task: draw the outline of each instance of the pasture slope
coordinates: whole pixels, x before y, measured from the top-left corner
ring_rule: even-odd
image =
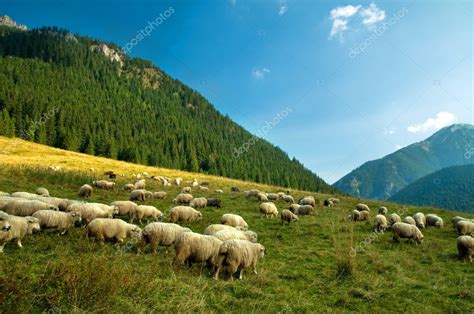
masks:
[[[47,313],[78,312],[226,312],[349,312],[468,313],[474,312],[474,263],[458,260],[455,241],[457,237],[449,222],[451,218],[459,213],[431,208],[406,207],[406,215],[420,211],[439,214],[447,223],[443,229],[430,228],[423,231],[425,239],[422,245],[392,242],[390,232],[374,236],[372,223],[350,223],[343,220],[360,200],[352,197],[339,196],[341,203],[334,208],[317,207],[316,216],[301,217],[299,222],[288,226],[282,226],[279,219],[261,219],[258,212],[258,201],[244,198],[243,193],[229,193],[230,187],[236,185],[243,190],[257,188],[268,192],[279,191],[279,188],[200,174],[137,165],[65,151],[20,140],[0,137],[0,192],[33,191],[40,186],[46,187],[53,196],[75,198],[79,186],[101,176],[104,171],[111,170],[124,175],[117,178],[118,187],[132,180],[132,174],[146,171],[151,174],[210,181],[210,192],[192,192],[196,196],[214,196],[223,198],[222,209],[203,209],[203,221],[186,225],[196,232],[202,232],[208,224],[218,223],[220,215],[230,212],[242,215],[259,237],[259,241],[267,248],[267,255],[258,265],[258,276],[247,272],[245,280],[230,282],[224,274],[219,282],[212,280],[207,268],[199,266],[174,268],[171,264],[174,253],[172,248],[167,252],[162,247],[156,255],[147,253],[137,256],[130,241],[118,248],[111,243],[103,245],[87,240],[83,229],[75,229],[62,237],[51,231],[43,232],[26,238],[23,249],[18,249],[9,244],[0,258],[0,312],[7,313],[50,311]],[[146,202],[164,211],[172,207],[172,198],[181,189],[177,187],[163,187],[149,179],[147,189],[152,191],[165,190],[170,195],[164,200],[153,200]],[[118,189],[114,191],[95,190],[91,201],[109,203],[115,200],[125,200],[129,195]],[[393,203],[366,201],[372,209],[371,221],[380,205],[388,206],[390,212],[400,211],[401,207]],[[297,191],[290,191],[295,198],[311,194],[321,201],[328,195]],[[52,165],[60,166],[62,170],[57,172],[46,169]],[[224,188],[225,194],[215,195],[213,189]],[[276,202],[280,212],[287,203]]]

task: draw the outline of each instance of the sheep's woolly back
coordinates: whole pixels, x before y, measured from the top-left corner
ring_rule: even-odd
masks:
[[[173,223],[154,222],[147,225],[143,230],[143,238],[147,243],[154,242],[161,246],[169,246],[173,244],[183,232],[191,232],[190,228],[185,228]]]
[[[227,213],[229,214],[224,214],[221,218],[221,222],[222,224],[234,227],[238,227],[242,229],[242,230],[246,230],[248,229],[248,225],[244,219],[239,215],[233,214]]]
[[[199,220],[202,216],[200,212],[191,207],[187,206],[176,206],[170,210],[170,216],[171,222],[184,221],[189,221],[193,222]]]
[[[438,228],[442,228],[444,225],[443,219],[440,217],[434,214],[427,214],[425,218],[426,218],[426,225],[429,226],[433,226]]]
[[[474,235],[474,222],[468,221],[459,221],[456,226],[457,230],[459,235]]]
[[[208,226],[207,226],[203,234],[208,235],[212,235],[222,230],[238,230],[237,228],[232,226],[221,224],[212,224]]]
[[[414,219],[413,218],[413,217],[408,216],[404,218],[403,221],[405,223],[413,225],[416,225],[416,223]]]
[[[109,205],[118,207],[119,211],[119,215],[126,215],[128,214],[135,209],[138,205],[135,203],[131,201],[114,201]]]
[[[392,227],[392,230],[393,234],[398,236],[402,238],[411,238],[416,240],[420,240],[424,237],[423,236],[421,232],[418,228],[417,226],[412,225],[400,222],[396,222]]]
[[[468,257],[471,261],[474,256],[474,238],[470,236],[459,236],[457,239],[457,247],[459,255],[461,258],[466,257]]]
[[[219,249],[223,242],[215,237],[207,235],[203,235],[192,232],[186,232],[181,234],[175,243],[175,248],[177,256],[189,258],[194,262],[203,262],[208,260],[217,258],[219,253]]]
[[[34,200],[12,199],[5,205],[1,208],[7,213],[12,215],[21,216],[30,216],[34,213],[39,210],[46,209],[58,209],[52,205],[44,203],[40,201]]]
[[[257,242],[257,235],[255,232],[251,231],[241,231],[236,229],[232,230],[230,229],[226,229],[228,230],[222,230],[215,233],[212,235],[214,236],[222,241],[231,240],[231,239],[242,240],[246,240],[252,242]]]
[[[391,226],[392,225],[398,222],[401,222],[401,219],[399,215],[395,214],[391,214],[389,218],[389,222]]]
[[[132,230],[140,230],[137,226],[128,223],[120,219],[98,218],[91,221],[87,227],[90,235],[101,235],[107,238],[123,237],[124,238],[128,236]]]
[[[42,228],[62,228],[66,229],[72,227],[75,222],[80,220],[80,213],[77,212],[64,212],[48,210],[41,210],[33,214],[33,217],[37,218]],[[78,218],[74,217],[73,214],[74,213],[77,215]]]
[[[265,202],[260,205],[260,212],[264,214],[274,214],[274,215],[278,214],[278,212],[277,208],[273,202]]]

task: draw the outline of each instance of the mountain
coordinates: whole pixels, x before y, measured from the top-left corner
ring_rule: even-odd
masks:
[[[14,136],[60,148],[137,163],[200,172],[263,183],[315,191],[331,192],[336,190],[276,146],[251,134],[228,117],[221,114],[203,96],[167,74],[150,62],[125,55],[118,46],[75,34],[55,27],[46,27],[27,31],[5,25],[0,27],[0,135]]]
[[[474,126],[466,124],[456,124],[451,126],[443,128],[427,139],[421,142],[413,144],[383,158],[365,163],[335,183],[333,186],[345,192],[364,198],[379,199],[387,199],[408,185],[421,178],[440,169],[456,165],[474,164]]]
[[[431,206],[441,208],[452,209],[472,213],[474,213],[474,165],[465,165],[446,168],[426,176],[418,180],[404,188],[390,198],[390,200],[398,203],[425,206]]]

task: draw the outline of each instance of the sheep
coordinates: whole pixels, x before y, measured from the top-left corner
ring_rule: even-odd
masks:
[[[283,201],[291,203],[294,203],[294,198],[290,195],[282,195],[281,197]]]
[[[63,212],[48,210],[41,210],[34,213],[33,217],[37,218],[42,229],[46,229],[53,228],[57,229],[61,235],[64,235],[67,231],[69,229],[77,224],[80,224],[82,221],[81,212]]]
[[[11,227],[10,223],[9,222],[9,215],[6,213],[2,211],[0,211],[0,241],[6,231],[8,231]]]
[[[175,242],[174,245],[176,253],[173,263],[176,266],[186,263],[190,266],[194,263],[200,263],[205,262],[215,269],[219,269],[223,258],[219,254],[219,250],[223,242],[214,236],[197,234],[193,232],[183,232]],[[215,278],[219,276],[216,270]]]
[[[388,226],[387,220],[385,216],[381,214],[377,214],[374,220],[374,232],[378,233],[379,232],[383,233],[387,230]]]
[[[194,179],[191,184],[193,186],[191,187],[195,187],[199,186],[199,184],[197,180],[198,179]]]
[[[40,187],[38,189],[37,187],[36,194],[38,195],[48,197],[50,196],[49,192],[46,188]]]
[[[106,182],[106,184],[105,189],[108,190],[114,190],[116,185],[116,183],[114,182]]]
[[[207,207],[207,199],[203,197],[198,197],[200,198],[194,198],[189,204],[190,207],[197,208],[203,208]]]
[[[209,188],[205,186],[199,186],[199,190],[204,192],[208,192],[209,190]]]
[[[212,224],[208,226],[207,226],[203,233],[203,234],[208,235],[212,235],[222,230],[241,230],[240,227],[235,227],[227,225],[219,224]]]
[[[133,223],[136,218],[138,218],[140,224],[142,224],[142,218],[146,218],[151,217],[155,219],[156,221],[161,220],[162,220],[163,216],[163,213],[155,207],[153,206],[140,205],[136,207],[131,211],[131,218],[130,223]]]
[[[408,216],[404,218],[403,221],[403,222],[411,225],[415,225],[416,227],[416,221],[412,218],[414,217]]]
[[[370,218],[369,212],[367,211],[360,211],[360,221],[365,221],[369,222]]]
[[[269,200],[266,194],[264,193],[258,193],[256,196],[257,200],[261,202],[268,202]]]
[[[188,205],[193,199],[193,196],[190,194],[181,193],[180,195],[179,193],[173,201],[174,204],[184,204]]]
[[[217,279],[220,271],[223,266],[227,266],[230,273],[231,279],[233,282],[233,275],[240,270],[239,279],[243,279],[243,275],[244,269],[251,267],[255,275],[257,275],[256,265],[258,260],[263,258],[265,254],[265,248],[263,245],[243,240],[226,240],[221,246],[219,250],[219,254],[223,260],[219,265],[215,273],[214,278]]]
[[[278,216],[278,210],[274,203],[270,202],[264,202],[259,207],[261,215],[261,217],[262,219],[264,215],[266,219],[270,214],[271,218]]]
[[[227,213],[229,214],[224,214],[221,218],[221,224],[230,226],[234,227],[238,227],[242,229],[243,230],[248,230],[248,225],[244,219],[241,216],[234,214]]]
[[[127,192],[130,192],[134,190],[134,184],[128,183],[123,186],[123,190]]]
[[[280,196],[278,194],[274,193],[268,193],[267,195],[267,199],[272,201],[276,201],[280,199]]]
[[[98,207],[105,212],[110,215],[115,216],[119,214],[119,208],[116,206],[112,205],[108,205],[100,203],[86,203],[90,206],[96,206]]]
[[[424,237],[420,230],[419,230],[417,226],[412,225],[400,222],[398,222],[392,225],[392,233],[393,241],[398,242],[399,242],[399,238],[408,238],[410,242],[412,240],[416,241],[416,243],[421,244],[422,240],[423,242]]]
[[[140,242],[138,246],[138,254],[148,244],[150,244],[153,254],[155,254],[158,246],[165,246],[167,247],[173,245],[180,235],[185,232],[191,232],[190,228],[186,228],[176,224],[170,223],[158,222],[154,222],[149,224],[143,229],[142,233],[142,237]]]
[[[293,204],[288,208],[292,213],[296,213],[301,205],[297,204]]]
[[[0,197],[9,196],[10,196],[10,194],[6,192],[0,191]]]
[[[334,202],[330,201],[332,200],[327,199],[325,200],[324,201],[323,205],[327,207],[332,207],[334,206]]]
[[[424,214],[420,212],[419,212],[415,214],[414,213],[413,217],[416,223],[416,226],[421,229],[424,229],[426,225],[426,218]]]
[[[339,204],[340,202],[341,201],[337,198],[329,198],[328,200],[332,202],[334,203],[332,204]]]
[[[92,186],[88,185],[89,184],[85,184],[79,188],[78,195],[80,197],[88,198],[92,195],[93,191],[93,190]]]
[[[222,241],[231,240],[231,239],[242,240],[246,240],[252,242],[257,242],[257,235],[255,232],[251,231],[243,231],[235,229],[233,230],[229,229],[225,229],[211,234]]]
[[[191,193],[192,189],[191,187],[184,187],[181,189],[181,193],[186,194],[187,192],[187,194]]]
[[[310,205],[300,205],[297,209],[294,214],[299,215],[297,216],[312,215],[315,213],[314,207]]]
[[[260,191],[256,189],[253,189],[245,192],[247,198],[250,197],[257,197],[257,196],[260,192]]]
[[[426,217],[426,226],[433,226],[437,228],[443,228],[444,224],[444,222],[442,218],[434,214],[427,214]]]
[[[141,229],[137,226],[126,222],[120,219],[100,218],[96,218],[89,223],[87,227],[87,236],[90,238],[94,237],[98,242],[103,243],[107,239],[115,239],[116,243],[122,243],[126,238],[130,237],[134,237],[141,238]]]
[[[118,214],[116,215],[122,215],[120,216],[127,215],[131,215],[131,213],[135,210],[138,205],[135,203],[131,201],[115,201],[111,203],[110,206],[114,206],[118,208]]]
[[[145,194],[145,190],[140,189],[138,190],[134,190],[130,193],[129,197],[129,201],[144,202],[145,202],[146,197]]]
[[[456,226],[456,228],[459,236],[460,235],[467,235],[474,236],[474,222],[468,221],[459,221]]]
[[[202,213],[189,206],[176,206],[170,210],[170,221],[171,223],[175,223],[181,221],[194,222],[198,221],[202,219]]]
[[[396,223],[402,222],[401,221],[401,220],[400,216],[394,213],[392,214],[391,214],[388,221],[390,226],[392,226]]]
[[[146,191],[144,191],[145,195],[145,199],[152,199],[153,197],[153,193],[149,191],[144,190]]]
[[[307,196],[302,198],[301,198],[299,202],[300,205],[311,205],[313,208],[316,207],[316,202],[313,196]]]
[[[232,186],[231,188],[231,192],[240,192],[240,188],[235,186]]]
[[[378,210],[378,214],[382,215],[386,215],[388,214],[388,210],[387,207],[382,206],[382,208],[381,206]]]
[[[81,214],[82,220],[84,221],[85,225],[88,225],[93,219],[100,218],[111,218],[113,217],[113,213],[108,212],[104,211],[101,207],[94,204],[80,203],[76,203],[78,204],[73,204],[69,206],[66,210],[66,212],[80,212]]]
[[[359,212],[365,211],[370,212],[370,207],[368,205],[364,204],[357,204],[356,206],[356,210],[361,211]]]
[[[283,209],[281,213],[281,218],[282,226],[286,220],[287,224],[288,222],[288,226],[292,221],[297,221],[299,220],[298,216],[293,213],[289,210],[287,209]]]
[[[115,187],[115,183],[113,182],[109,182],[105,180],[101,180],[97,181],[94,181],[93,180],[92,185],[98,188],[107,190],[112,189]],[[114,184],[109,184],[112,183]]]
[[[167,197],[167,193],[163,191],[158,191],[160,192],[153,192],[153,198],[158,199],[165,199]]]
[[[212,207],[221,208],[221,199],[215,198],[208,198],[207,201],[207,206]]]
[[[222,194],[225,192],[221,189],[217,189],[216,188],[215,193]]]
[[[176,186],[180,186],[183,179],[181,178],[175,178],[175,182]]]
[[[471,263],[473,261],[474,253],[474,237],[468,236],[459,236],[457,239],[457,244],[458,254],[461,259],[464,258],[468,258]]]
[[[361,220],[361,213],[357,210],[353,210],[353,211],[351,215],[350,214],[348,218],[352,221],[356,222]]]
[[[37,211],[42,210],[57,210],[59,209],[55,206],[41,202],[42,201],[32,200],[17,199],[13,199],[8,201],[8,203],[3,206],[2,210],[8,214],[18,216],[30,216]]]
[[[452,218],[451,221],[454,229],[456,229],[456,226],[459,221],[474,221],[474,220],[467,219],[459,216],[456,216]]]
[[[140,181],[135,182],[134,187],[135,190],[144,190],[146,187],[146,182],[143,178],[142,180],[138,180]]]
[[[29,216],[24,217],[20,217],[12,215],[8,215],[8,220],[10,227],[6,234],[2,235],[0,241],[0,253],[3,253],[3,251],[5,244],[14,240],[18,248],[22,248],[22,244],[21,242],[27,235],[31,235],[32,233],[40,230],[39,219]]]

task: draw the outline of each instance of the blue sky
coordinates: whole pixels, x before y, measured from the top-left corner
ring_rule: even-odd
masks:
[[[422,140],[444,125],[455,123],[474,123],[474,108],[472,98],[473,9],[471,1],[294,1],[290,0],[246,1],[240,0],[190,1],[43,1],[1,0],[0,15],[6,14],[30,28],[46,25],[54,25],[124,46],[152,21],[161,15],[160,24],[147,36],[132,48],[129,54],[152,61],[166,72],[200,92],[214,104],[216,108],[253,133],[259,132],[265,124],[288,106],[292,112],[263,136],[270,141],[301,161],[309,168],[331,183],[368,160],[379,158],[411,143]]]

